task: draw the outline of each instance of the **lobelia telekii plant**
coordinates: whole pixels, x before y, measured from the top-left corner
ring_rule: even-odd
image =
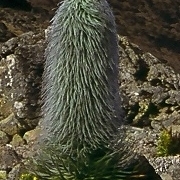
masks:
[[[46,60],[44,70],[42,86],[42,97],[44,104],[42,108],[43,118],[41,122],[42,130],[42,135],[39,139],[39,150],[34,160],[36,177],[45,180],[102,180],[106,179],[111,180],[117,180],[125,179],[132,174],[128,170],[128,165],[131,160],[126,150],[127,144],[123,142],[124,132],[117,129],[123,124],[123,113],[120,107],[120,101],[118,85],[118,58],[119,60],[117,35],[114,17],[110,8],[106,0],[64,0],[57,11],[54,17],[48,34],[47,45],[45,56]],[[118,133],[121,140],[116,141]]]

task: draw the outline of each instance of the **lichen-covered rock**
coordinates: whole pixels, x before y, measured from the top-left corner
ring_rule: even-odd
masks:
[[[162,180],[168,180],[167,178],[174,180],[176,180],[180,179],[180,173],[179,175],[180,169],[180,156],[178,155],[176,156],[161,157],[155,158],[150,158],[150,161],[157,173],[161,175]]]
[[[35,128],[35,129],[28,131],[24,134],[23,138],[28,144],[31,143],[35,142],[37,139],[37,138],[40,134],[40,128]]]
[[[13,137],[11,142],[9,143],[14,147],[21,146],[25,143],[23,139],[19,134],[15,134]]]
[[[8,41],[0,45],[0,55],[2,58],[0,65],[1,69],[0,74],[0,90],[2,106],[0,106],[1,113],[1,119],[6,118],[9,114],[14,113],[14,114],[18,121],[24,129],[30,129],[36,126],[38,122],[39,114],[39,104],[38,104],[40,88],[41,80],[41,76],[43,69],[42,65],[43,63],[43,41],[44,35],[42,34],[35,35],[33,32],[29,32],[20,36],[16,38],[11,39]]]
[[[11,114],[6,118],[0,121],[0,130],[4,131],[5,133],[11,136],[15,135],[15,134],[19,133],[20,129],[21,131],[21,126],[17,119],[15,117],[13,113]]]
[[[173,124],[180,124],[180,107],[179,109],[180,101],[179,91],[180,89],[180,75],[174,72],[174,70],[149,53],[143,52],[137,45],[130,43],[126,37],[121,36],[119,37],[120,57],[120,90],[124,97],[124,107],[127,113],[127,119],[129,122],[139,126],[150,125],[152,121],[157,121],[158,124],[159,120],[161,124],[166,127]]]
[[[29,157],[29,153],[31,149],[29,145],[24,144],[25,140],[21,139],[26,131],[33,129],[38,123],[40,115],[39,112],[39,99],[41,79],[41,75],[43,70],[44,30],[48,23],[49,19],[44,20],[44,16],[38,16],[38,14],[33,14],[23,11],[17,11],[13,9],[0,9],[0,33],[0,103],[0,130],[1,130],[8,135],[8,142],[4,136],[1,145],[5,143],[11,143],[6,146],[2,146],[0,150],[0,169],[5,170],[9,180],[12,175],[17,173],[13,170],[19,162],[22,164],[22,159]],[[12,169],[12,172],[8,172]]]
[[[7,172],[3,170],[0,170],[0,179],[2,180],[6,180],[7,178]]]
[[[157,155],[158,151],[157,150],[157,146],[160,135],[160,134],[157,130],[150,128],[142,128],[132,127],[128,129],[128,132],[129,138],[132,138],[135,145],[135,151],[141,154],[142,154],[148,159],[150,163],[158,174],[160,175],[162,180],[169,180],[166,178],[170,178],[172,180],[176,180],[180,179],[179,173],[180,169],[180,157],[178,154],[174,156],[170,155],[165,157],[158,157]]]
[[[19,180],[20,173],[22,168],[21,164],[17,164],[17,165],[12,168],[12,169],[8,174],[8,180]]]
[[[165,173],[161,174],[161,176],[162,180],[173,180],[171,176],[169,174]]]
[[[13,148],[9,145],[5,145],[7,146],[0,146],[0,170],[9,170],[18,163],[19,158],[18,158],[16,153]]]
[[[0,144],[3,145],[7,144],[9,142],[9,138],[6,133],[0,130]]]

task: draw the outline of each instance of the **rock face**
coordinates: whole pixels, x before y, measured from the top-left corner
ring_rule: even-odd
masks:
[[[24,134],[28,131],[33,131],[34,127],[38,124],[40,116],[40,104],[39,100],[41,79],[43,69],[44,39],[45,34],[44,30],[48,23],[49,19],[44,20],[44,16],[19,10],[0,8],[0,80],[0,142],[1,154],[0,169],[3,173],[5,171],[9,179],[19,172],[16,167],[19,167],[20,163],[24,157],[28,157],[30,142],[27,146]]]
[[[18,10],[6,8],[1,8],[0,6],[0,42],[5,42],[10,39],[10,38],[19,36],[23,34],[31,31],[35,33],[36,34],[41,33],[43,29],[47,28],[47,27],[49,23],[50,17],[48,17],[43,14],[34,13],[34,14],[31,12],[27,12],[22,10]]]
[[[51,8],[55,8],[60,1],[61,0],[29,0],[30,3],[32,7],[40,7],[49,8],[47,9]]]
[[[112,6],[117,21],[118,33],[125,36],[128,36],[131,41],[132,42],[140,46],[142,50],[147,51],[156,56],[161,62],[165,62],[172,66],[176,72],[180,72],[180,17],[179,19],[180,13],[180,0],[150,0],[146,1],[142,0],[137,1],[115,0],[108,0]]]
[[[42,41],[43,35],[41,34],[35,35],[31,32],[22,35],[17,38],[13,38],[6,42],[0,45],[1,49],[0,52],[1,60],[0,64],[1,70],[0,75],[1,87],[0,85],[1,93],[1,119],[6,118],[9,114],[13,113],[13,115],[17,120],[18,122],[8,119],[2,121],[1,126],[6,123],[6,124],[10,121],[18,125],[23,126],[27,129],[27,128],[31,128],[37,125],[38,121],[36,120],[39,116],[37,112],[39,107],[38,103],[42,70],[43,50],[44,50]],[[9,135],[13,135],[12,129],[11,131]],[[14,132],[15,135],[18,132]]]
[[[18,161],[18,157],[16,153],[11,147],[12,146],[3,146],[5,147],[0,147],[0,166],[2,171],[5,170],[11,170],[12,166],[14,166]]]
[[[1,0],[0,2],[0,6],[7,7],[16,8],[20,8],[26,10],[30,10],[31,8],[31,6],[29,2],[25,0],[12,0],[14,1],[8,0]]]
[[[124,107],[127,112],[127,120],[131,123],[135,124],[139,126],[150,125],[155,126],[155,124],[162,123],[163,126],[166,127],[173,124],[180,124],[180,107],[180,98],[179,94],[180,88],[180,75],[175,73],[175,71],[169,66],[163,63],[158,59],[149,53],[143,52],[137,45],[130,43],[126,37],[119,36],[120,54],[120,89],[124,96]]]

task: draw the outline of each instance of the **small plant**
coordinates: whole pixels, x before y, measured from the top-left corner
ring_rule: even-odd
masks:
[[[157,155],[160,156],[164,156],[180,154],[180,137],[178,133],[179,132],[175,132],[173,133],[171,128],[170,130],[164,129],[160,134],[157,146]]]
[[[20,176],[20,180],[40,180],[34,175],[29,173],[25,173]]]
[[[171,134],[168,130],[164,129],[160,134],[157,146],[157,155],[160,156],[166,156],[170,154],[170,149],[172,142],[172,138]]]

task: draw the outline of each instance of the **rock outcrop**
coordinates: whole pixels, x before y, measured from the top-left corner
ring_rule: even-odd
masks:
[[[130,41],[140,46],[143,51],[149,52],[158,58],[162,62],[166,63],[172,67],[178,74],[180,71],[180,17],[179,19],[180,13],[180,0],[146,0],[148,1],[141,0],[137,1],[115,0],[108,0],[112,6],[115,15],[117,24],[118,32],[121,35],[129,37]]]
[[[167,127],[173,124],[180,124],[180,98],[179,94],[180,86],[180,75],[176,73],[171,67],[164,63],[148,52],[143,52],[138,46],[134,44],[129,42],[127,38],[121,36],[119,37],[120,57],[120,88],[121,92],[124,96],[124,107],[127,113],[127,121],[141,127],[150,125],[154,128],[157,128],[156,124],[162,127]]]

